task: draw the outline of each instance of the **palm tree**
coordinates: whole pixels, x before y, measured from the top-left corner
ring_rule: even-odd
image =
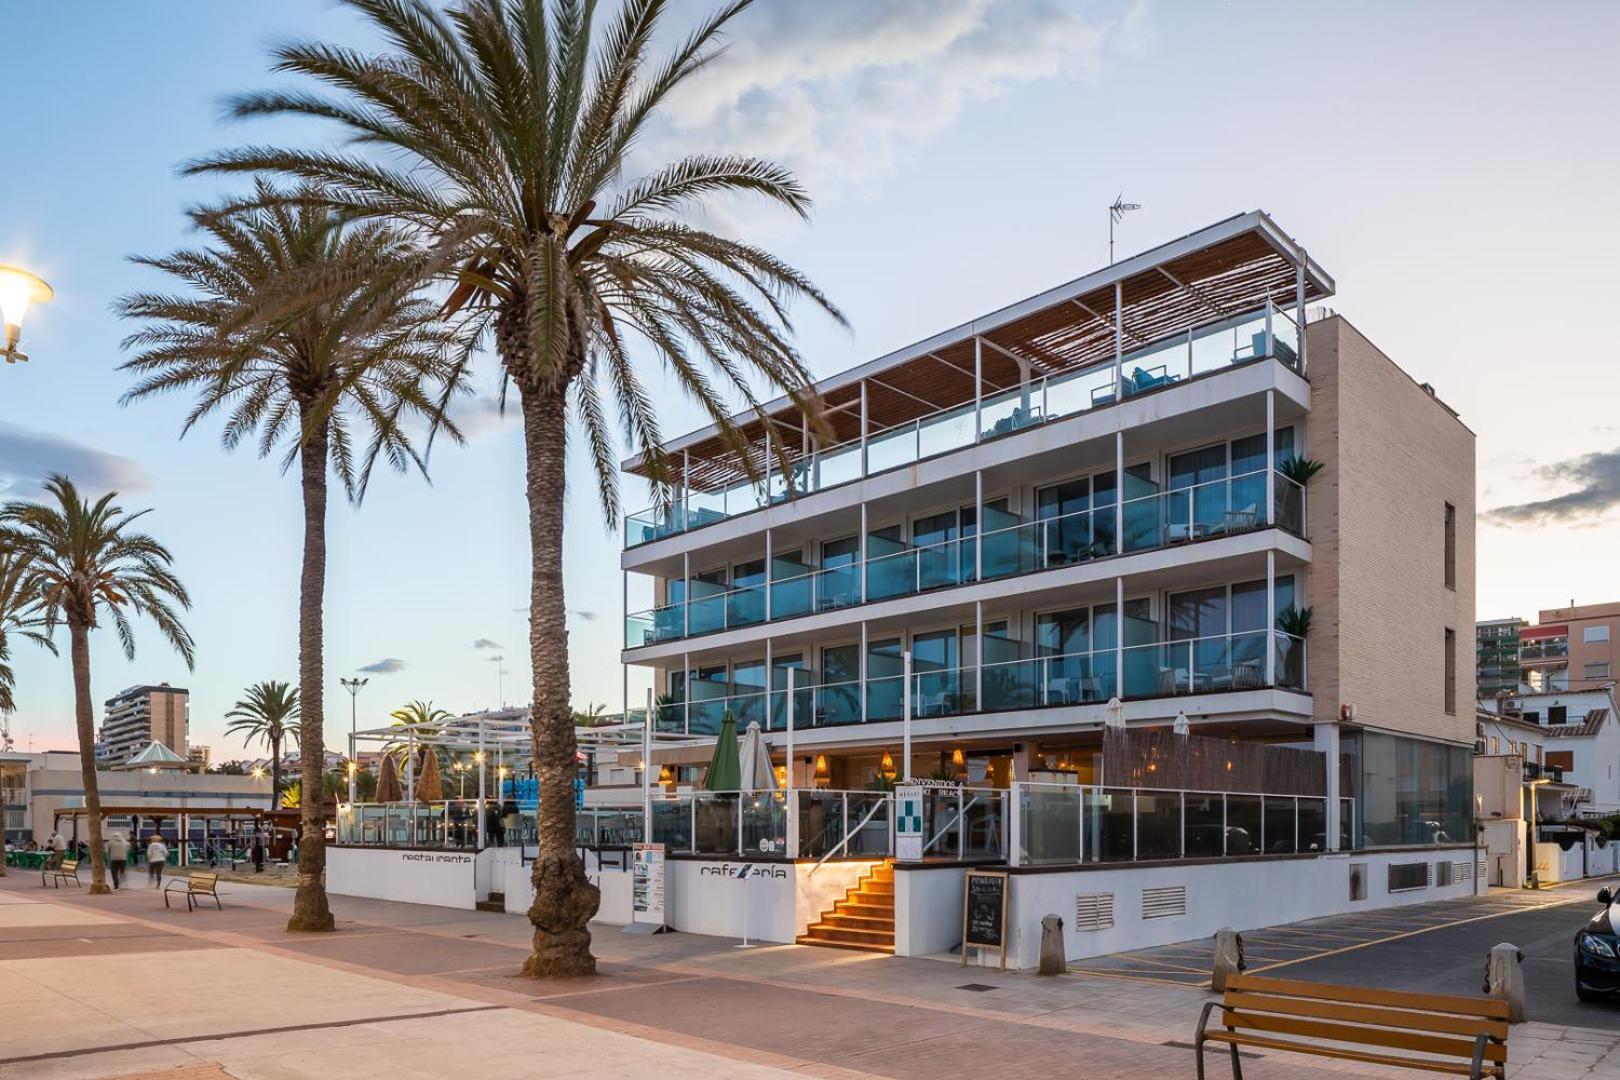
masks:
[[[319,790],[324,751],[322,607],[326,564],[326,508],[329,470],[337,475],[351,501],[358,503],[379,458],[400,472],[413,464],[426,474],[425,460],[413,443],[407,424],[423,422],[428,444],[441,428],[459,441],[460,435],[444,416],[444,404],[462,385],[464,369],[450,354],[444,330],[421,326],[432,307],[417,291],[378,286],[409,250],[398,234],[380,223],[352,224],[313,202],[307,189],[282,195],[262,182],[256,187],[260,210],[194,210],[190,217],[210,242],[206,248],[134,260],[169,274],[188,287],[182,295],[136,294],[119,301],[120,314],[148,322],[124,344],[137,352],[124,366],[141,374],[125,402],[173,390],[192,389],[199,395],[181,434],[215,411],[227,411],[221,440],[228,450],[253,436],[262,457],[283,446],[282,469],[299,462],[304,514],[303,558],[299,589],[299,765],[306,790]],[[323,882],[325,856],[319,799],[302,806],[299,878],[289,930],[328,931],[335,928]]]
[[[409,230],[427,250],[415,269],[450,286],[444,312],[493,335],[505,379],[517,389],[523,421],[531,551],[530,646],[534,767],[541,789],[539,854],[534,864],[533,951],[523,971],[537,977],[593,973],[587,924],[600,901],[574,849],[574,754],[562,564],[566,462],[570,408],[597,475],[600,506],[611,527],[618,522],[617,447],[608,416],[611,399],[631,447],[646,454],[658,499],[667,500],[669,478],[652,397],[631,363],[632,348],[648,350],[699,403],[735,449],[746,447],[727,402],[733,395],[762,416],[754,384],[786,392],[809,414],[816,408],[808,374],[791,342],[790,304],[802,298],[841,321],[842,317],[805,276],[767,251],[696,226],[698,205],[715,196],[756,195],[806,216],[810,200],[789,170],[756,158],[703,155],[683,158],[629,181],[630,154],[671,92],[715,58],[721,32],[752,0],[732,0],[699,24],[658,64],[648,54],[667,0],[624,0],[606,28],[596,26],[596,3],[579,0],[460,0],[446,13],[429,0],[348,0],[388,45],[381,56],[311,42],[278,46],[275,69],[323,82],[334,94],[271,91],[242,94],[230,106],[236,117],[285,115],[334,121],[358,152],[244,147],[192,162],[190,172],[271,173],[319,185],[332,207],[361,219],[387,220]],[[764,462],[741,453],[749,478],[758,481]]]
[[[186,662],[188,669],[194,668],[194,643],[174,608],[190,609],[189,595],[172,570],[172,554],[155,539],[131,528],[148,510],[131,513],[116,504],[114,491],[89,504],[68,478],[53,473],[44,486],[55,505],[13,500],[0,509],[0,543],[29,557],[38,573],[47,633],[60,621],[67,624],[75,692],[75,710],[92,870],[91,894],[107,893],[94,745],[95,739],[90,674],[89,637],[104,615],[112,621],[127,659],[134,660],[135,644],[131,615],[146,615]]]
[[[572,715],[572,720],[575,726],[591,727],[602,723],[606,712],[606,705],[587,702],[586,708],[573,710]]]
[[[226,728],[226,735],[243,734],[245,746],[256,740],[264,741],[271,751],[272,791],[270,804],[273,809],[278,805],[277,798],[282,789],[281,768],[283,739],[291,721],[296,720],[300,711],[298,691],[283,681],[268,680],[251,685],[246,689],[245,694],[225,716],[230,722]]]
[[[15,677],[11,665],[10,643],[12,635],[18,635],[57,653],[55,644],[45,631],[47,620],[41,589],[41,576],[28,555],[8,548],[0,547],[0,712],[10,713],[15,711]]]
[[[435,707],[432,701],[414,700],[389,714],[393,722],[392,726],[408,729],[404,735],[389,745],[387,752],[398,757],[400,768],[404,768],[414,746],[425,735],[431,737],[441,728],[444,722],[453,718],[453,714],[446,710]]]

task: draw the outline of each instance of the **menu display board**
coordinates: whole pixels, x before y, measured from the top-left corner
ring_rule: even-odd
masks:
[[[1009,877],[1004,871],[971,871],[966,872],[964,889],[963,935],[962,964],[966,965],[969,949],[993,949],[999,953],[1000,967],[1005,968],[1007,942],[1006,932],[1007,893]]]
[[[653,924],[661,926],[665,923],[664,891],[665,851],[664,844],[635,844],[632,862],[632,922]]]

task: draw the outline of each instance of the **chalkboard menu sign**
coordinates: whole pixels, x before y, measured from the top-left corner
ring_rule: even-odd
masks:
[[[963,940],[962,963],[966,965],[969,949],[992,949],[1000,952],[1000,966],[1005,968],[1006,950],[1006,920],[1008,876],[1005,872],[985,871],[969,871],[966,875],[964,892]]]

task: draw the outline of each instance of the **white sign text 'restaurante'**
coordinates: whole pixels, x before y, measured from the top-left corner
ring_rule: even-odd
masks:
[[[408,852],[401,855],[402,861],[410,862],[441,863],[453,863],[464,864],[473,862],[473,856],[468,854],[452,853],[412,853]]]

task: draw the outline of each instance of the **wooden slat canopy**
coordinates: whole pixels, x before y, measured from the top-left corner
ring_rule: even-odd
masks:
[[[1269,300],[1280,306],[1293,307],[1303,253],[1262,213],[1254,212],[1229,219],[818,383],[822,449],[860,438],[862,382],[866,385],[868,437],[953,406],[971,406],[975,396],[975,351],[979,353],[983,397],[1020,385],[1021,379],[1069,373],[1112,363],[1115,355],[1115,284],[1122,298],[1123,351],[1127,352],[1259,309]],[[718,492],[744,483],[751,471],[735,449],[713,426],[673,441],[665,447],[671,479],[694,492]],[[765,431],[769,423],[773,442],[798,457],[805,431],[817,428],[799,406],[784,397],[763,407],[763,416],[742,414],[734,418],[746,439],[755,474],[768,473]],[[1308,303],[1333,295],[1333,279],[1305,259],[1305,298]],[[652,472],[644,454],[624,462],[625,471],[648,478]]]

